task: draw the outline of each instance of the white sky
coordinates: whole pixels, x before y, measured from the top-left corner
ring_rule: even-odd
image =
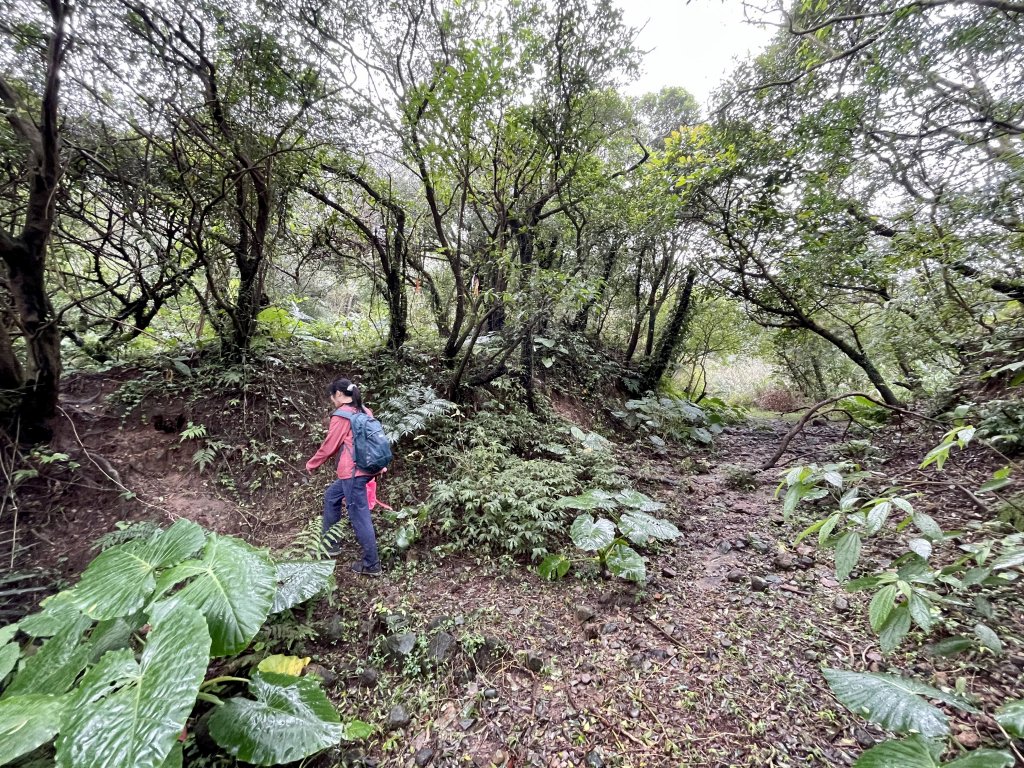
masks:
[[[644,59],[644,73],[638,81],[625,88],[632,96],[657,91],[666,86],[682,86],[695,96],[702,106],[706,105],[709,95],[732,69],[736,58],[741,59],[764,48],[776,30],[772,27],[758,27],[744,21],[743,3],[738,0],[619,0],[627,24],[634,27],[645,26],[636,41],[641,50],[650,51]]]

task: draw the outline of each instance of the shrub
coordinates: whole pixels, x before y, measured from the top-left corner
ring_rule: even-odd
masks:
[[[541,459],[525,460],[509,454],[499,458],[487,447],[479,447],[469,451],[449,480],[434,481],[429,502],[443,532],[449,536],[452,543],[462,548],[483,548],[491,551],[540,557],[546,553],[554,536],[564,530],[568,521],[565,511],[554,507],[559,498],[581,491],[582,487],[572,464]]]
[[[757,407],[765,411],[782,412],[790,412],[796,410],[799,406],[799,397],[790,389],[779,387],[773,387],[762,390],[755,395],[754,401]]]
[[[232,656],[244,651],[270,616],[288,610],[322,591],[333,571],[333,561],[276,561],[239,539],[208,533],[190,521],[180,520],[168,529],[108,547],[89,564],[77,585],[46,600],[42,610],[0,630],[0,741],[3,763],[39,749],[56,738],[55,757],[57,766],[154,767],[182,763],[180,735],[198,702],[215,702],[209,733],[226,752],[249,763],[268,765],[297,761],[337,743],[349,733],[315,680],[261,665],[250,679],[217,677],[203,682],[212,658]],[[237,683],[245,683],[251,696],[242,695]]]
[[[613,411],[613,415],[629,428],[665,440],[677,442],[695,442],[707,445],[711,443],[714,435],[721,432],[723,420],[718,417],[711,419],[703,409],[686,399],[681,397],[649,395],[642,398],[627,401],[623,410]]]

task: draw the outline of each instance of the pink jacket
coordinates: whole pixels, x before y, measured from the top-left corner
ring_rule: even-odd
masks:
[[[342,479],[348,479],[353,477],[353,469],[355,476],[368,476],[372,474],[355,468],[354,459],[354,451],[351,426],[349,420],[340,416],[331,416],[327,435],[317,452],[307,461],[306,466],[307,471],[314,471],[333,456],[340,455],[337,467],[337,478]],[[353,413],[357,412],[353,406],[346,405],[341,408]],[[367,414],[372,415],[372,411],[368,408],[364,408]]]

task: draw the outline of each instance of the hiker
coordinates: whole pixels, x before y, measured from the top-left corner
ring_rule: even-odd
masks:
[[[331,401],[337,410],[332,414],[327,435],[319,449],[306,463],[306,469],[310,474],[334,455],[338,456],[336,480],[326,489],[323,514],[323,535],[340,520],[342,502],[346,505],[350,521],[363,553],[362,560],[351,564],[351,570],[360,575],[376,576],[381,573],[374,528],[371,518],[366,485],[374,480],[375,474],[356,466],[352,423],[340,413],[350,414],[363,413],[372,417],[372,412],[363,406],[360,392],[357,386],[346,377],[332,381],[328,388]],[[341,553],[336,544],[329,544],[328,557],[335,557]]]

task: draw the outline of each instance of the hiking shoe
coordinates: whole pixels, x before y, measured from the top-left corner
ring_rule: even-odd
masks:
[[[342,552],[339,548],[330,548],[325,551],[325,556],[328,558],[336,558],[340,556]]]
[[[382,571],[379,565],[374,568],[370,568],[360,561],[356,561],[351,566],[351,571],[356,574],[373,577],[381,576]]]

